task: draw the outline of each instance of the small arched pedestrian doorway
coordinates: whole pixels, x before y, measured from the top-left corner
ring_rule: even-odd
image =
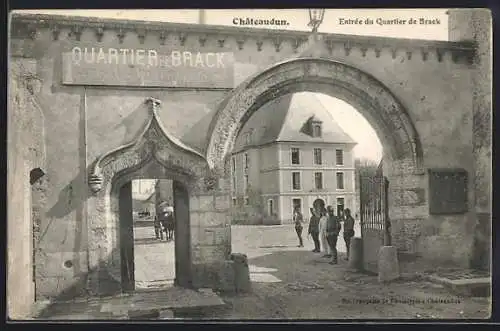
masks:
[[[192,277],[190,269],[191,261],[191,239],[189,205],[189,194],[186,184],[178,180],[172,180],[172,202],[174,213],[173,218],[175,222],[173,241],[169,242],[159,241],[155,247],[150,243],[145,245],[137,245],[139,239],[144,238],[143,231],[149,232],[152,239],[154,235],[153,219],[150,220],[151,225],[145,229],[136,226],[133,210],[133,195],[132,184],[134,180],[139,180],[137,174],[133,174],[116,179],[112,195],[118,195],[119,238],[120,242],[121,286],[122,290],[127,292],[140,289],[162,287],[169,285],[160,283],[173,281],[174,286],[191,287]],[[161,180],[169,178],[165,176]]]
[[[189,205],[191,191],[196,184],[198,179],[204,175],[207,169],[204,157],[169,135],[159,120],[157,112],[160,102],[151,98],[147,100],[151,115],[143,131],[135,141],[104,154],[94,163],[89,176],[89,185],[93,195],[88,199],[90,221],[88,230],[89,242],[93,243],[89,253],[89,262],[91,269],[88,287],[91,294],[102,295],[135,290],[134,273],[134,244],[131,181],[137,179],[169,179],[173,181],[173,202],[175,206],[176,229],[175,266],[175,285],[189,288],[193,284],[192,265],[190,211]]]

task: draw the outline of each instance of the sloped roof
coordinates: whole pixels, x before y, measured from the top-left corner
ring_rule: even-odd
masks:
[[[338,124],[333,118],[329,111],[313,93],[304,92],[285,95],[271,101],[263,106],[253,114],[241,130],[234,147],[234,152],[238,152],[246,148],[254,146],[254,147],[269,143],[283,141],[312,142],[357,144]],[[314,137],[309,133],[308,124],[311,120],[322,122],[322,137]]]

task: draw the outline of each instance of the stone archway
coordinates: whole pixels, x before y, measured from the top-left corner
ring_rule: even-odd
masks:
[[[427,189],[426,177],[423,168],[423,154],[421,142],[412,119],[404,106],[392,92],[381,82],[371,75],[347,64],[320,58],[299,58],[280,63],[248,79],[234,90],[221,104],[210,125],[206,156],[208,163],[221,174],[228,175],[228,157],[240,130],[253,113],[268,101],[286,94],[298,92],[319,92],[345,101],[358,110],[374,128],[384,148],[384,172],[391,182],[389,193],[389,207],[394,243],[404,249],[404,245],[408,245],[405,235],[407,224],[418,222],[428,217],[428,213],[426,193]]]
[[[211,167],[218,168],[223,166],[223,160],[233,148],[234,141],[243,125],[252,114],[267,102],[282,95],[297,92],[317,92],[326,94],[343,100],[355,107],[370,123],[375,129],[391,160],[407,160],[416,172],[420,171],[422,164],[422,150],[419,137],[411,118],[405,108],[386,86],[372,76],[352,66],[330,60],[311,58],[298,58],[278,64],[245,81],[228,96],[220,106],[210,126],[207,151],[207,160]]]
[[[96,161],[91,169],[89,179],[89,185],[93,194],[88,201],[88,212],[89,218],[88,225],[89,257],[90,272],[88,280],[88,288],[91,293],[100,295],[122,291],[122,278],[120,232],[120,210],[119,203],[121,187],[133,179],[148,178],[168,178],[180,182],[187,191],[195,189],[201,179],[205,178],[208,169],[207,164],[203,156],[180,142],[169,134],[160,122],[157,112],[160,101],[149,97],[146,101],[150,110],[150,119],[141,134],[132,142],[113,150],[102,156]],[[188,223],[185,228],[187,229],[183,253],[188,261],[183,270],[188,278],[190,273],[191,253],[190,249],[191,237]],[[189,199],[185,191],[185,200]],[[189,209],[189,202],[185,204]],[[190,283],[190,279],[185,280]]]

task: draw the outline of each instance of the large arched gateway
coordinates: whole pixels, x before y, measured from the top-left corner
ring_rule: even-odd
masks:
[[[128,263],[130,233],[130,180],[148,178],[173,179],[180,233],[176,254],[177,285],[188,287],[227,287],[231,254],[231,229],[228,157],[241,128],[259,107],[276,97],[300,91],[318,92],[342,99],[356,108],[373,125],[384,148],[383,173],[389,181],[388,202],[393,246],[413,258],[406,270],[422,270],[445,263],[466,269],[472,260],[488,266],[490,215],[489,171],[491,158],[489,38],[484,26],[469,24],[475,14],[450,14],[450,41],[438,41],[323,34],[313,38],[305,32],[42,15],[12,15],[11,22],[9,81],[9,155],[8,268],[9,310],[12,316],[25,316],[34,299],[61,299],[126,290],[129,279],[123,265]],[[29,169],[43,168],[43,184],[35,185],[36,193],[30,198]],[[489,22],[489,17],[474,22]]]

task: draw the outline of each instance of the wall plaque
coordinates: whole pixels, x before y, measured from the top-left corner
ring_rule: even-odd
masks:
[[[460,214],[468,212],[468,191],[467,187],[468,183],[468,175],[466,170],[462,169],[429,169],[429,210],[430,214]]]
[[[207,52],[176,50],[162,52],[155,49],[139,49],[92,47],[80,47],[76,46],[62,53],[63,76],[62,83],[66,85],[95,85],[142,87],[167,87],[202,88],[234,88],[234,55],[230,52]]]

